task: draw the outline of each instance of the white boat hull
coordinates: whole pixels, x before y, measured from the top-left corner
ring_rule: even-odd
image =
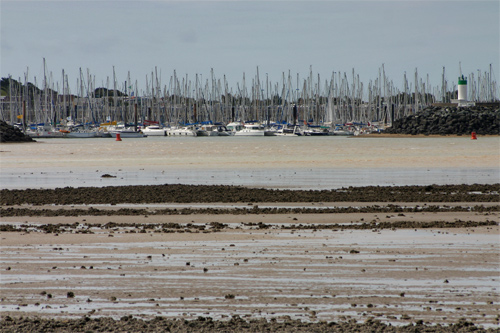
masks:
[[[94,138],[99,137],[97,133],[97,132],[90,131],[88,132],[71,132],[66,134],[66,137],[69,138]]]
[[[300,136],[299,134],[291,133],[281,132],[277,132],[273,135],[278,136],[282,136],[295,137]]]
[[[111,137],[116,138],[118,133],[119,135],[120,133],[120,138],[137,138],[146,137],[146,135],[141,132],[110,132]]]
[[[147,135],[148,136],[167,136],[166,131],[165,131],[161,129],[159,130],[143,130],[143,134]]]
[[[236,136],[263,136],[265,135],[265,131],[263,126],[259,123],[248,123],[250,124],[245,124],[243,128],[235,133]]]
[[[52,132],[47,132],[45,133],[41,132],[37,132],[33,133],[27,133],[28,135],[29,136],[33,138],[62,138],[66,136],[66,133]]]
[[[333,133],[333,135],[340,136],[350,136],[354,135],[354,132],[342,130],[334,130]]]
[[[182,128],[178,129],[167,129],[166,133],[168,137],[169,136],[187,136],[196,137],[197,135],[196,131],[189,129]]]
[[[235,136],[264,136],[264,131],[257,131],[249,130],[251,131],[242,130],[235,133]]]

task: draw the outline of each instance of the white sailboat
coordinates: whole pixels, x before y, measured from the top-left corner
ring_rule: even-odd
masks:
[[[113,126],[109,126],[108,129],[108,133],[112,136],[110,137],[116,138],[118,133],[119,134],[121,138],[135,138],[146,137],[146,136],[142,131],[138,131],[131,127],[127,127],[123,124],[118,124],[120,125]]]
[[[197,129],[197,136],[217,136],[219,135],[218,130],[216,125],[210,124],[204,124]]]
[[[29,128],[26,130],[26,134],[31,137],[36,138],[60,138],[65,137],[68,133],[64,131],[61,131],[57,129],[54,129],[52,125],[43,124],[41,125],[36,126],[36,128]]]
[[[97,131],[89,129],[83,129],[79,130],[73,130],[66,134],[65,138],[94,138],[99,137]]]
[[[216,124],[217,128],[218,136],[230,136],[234,135],[234,132],[228,129],[225,125],[221,124]]]
[[[284,125],[275,132],[275,136],[302,136],[303,134],[303,132],[299,125],[294,125],[288,126]]]

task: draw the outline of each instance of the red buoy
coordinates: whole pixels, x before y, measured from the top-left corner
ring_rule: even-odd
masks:
[[[120,133],[117,133],[116,136],[116,141],[122,141],[121,138],[121,137]]]
[[[471,138],[472,140],[476,140],[477,139],[476,132],[472,132],[471,134]]]

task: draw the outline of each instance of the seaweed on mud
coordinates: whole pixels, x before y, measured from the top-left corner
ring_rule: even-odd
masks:
[[[387,213],[420,212],[474,212],[483,213],[500,211],[500,205],[488,206],[481,205],[467,206],[440,206],[436,205],[422,206],[404,207],[392,204],[385,206],[374,205],[363,207],[339,207],[317,208],[304,207],[300,208],[286,208],[282,207],[256,208],[249,209],[243,208],[206,208],[158,209],[154,210],[142,209],[121,208],[116,210],[88,208],[89,209],[50,209],[16,208],[11,207],[5,208],[0,208],[0,216],[4,217],[21,216],[46,216],[50,217],[65,216],[135,216],[158,215],[180,215],[203,214],[210,215],[229,214],[233,215],[262,214],[321,214],[344,213]]]
[[[256,189],[237,186],[213,185],[194,185],[167,184],[163,185],[104,187],[103,188],[91,187],[74,188],[70,187],[51,189],[34,189],[14,190],[4,189],[0,190],[0,205],[20,205],[24,204],[41,205],[49,204],[60,205],[78,204],[163,203],[208,203],[289,202],[454,202],[500,202],[500,184],[446,185],[418,186],[375,186],[355,187],[327,190],[292,190]]]
[[[445,221],[419,222],[415,221],[379,222],[352,224],[293,224],[283,225],[259,223],[243,223],[244,226],[250,229],[262,230],[267,229],[290,230],[330,230],[334,231],[341,230],[351,230],[414,229],[443,228],[469,228],[487,226],[496,226],[499,222],[487,220],[483,222],[458,220],[453,222]],[[217,232],[227,229],[231,229],[230,225],[217,222],[211,222],[208,229],[206,225],[197,225],[190,223],[186,224],[176,223],[150,223],[146,224],[136,223],[113,223],[113,229],[118,228],[128,228],[130,233],[145,233],[149,232],[162,233],[170,233],[175,232],[179,233],[194,232]],[[98,230],[111,229],[105,225],[93,224],[70,224],[54,223],[38,225],[23,224],[16,226],[9,224],[2,225],[0,231],[11,232],[26,232],[61,233],[92,233]]]
[[[471,332],[500,332],[495,328],[485,329],[464,318],[455,323],[447,325],[439,325],[427,324],[420,320],[412,322],[408,315],[403,315],[405,320],[410,321],[407,325],[397,326],[383,323],[378,320],[371,318],[359,323],[354,320],[334,322],[319,321],[309,322],[287,318],[280,320],[273,318],[269,320],[263,319],[246,320],[237,315],[233,315],[229,320],[214,320],[210,317],[199,317],[193,320],[177,319],[169,319],[159,316],[149,320],[145,320],[128,315],[116,320],[108,317],[91,318],[87,316],[77,319],[14,318],[7,315],[0,320],[0,330],[7,332],[95,332],[198,332],[362,332],[434,332],[438,333]]]

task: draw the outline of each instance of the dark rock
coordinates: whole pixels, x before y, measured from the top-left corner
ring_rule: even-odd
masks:
[[[234,186],[221,186],[167,184],[163,185],[134,186],[65,188],[12,190],[0,189],[0,205],[17,205],[28,204],[35,205],[54,204],[59,205],[90,204],[109,204],[113,199],[117,203],[177,203],[246,202],[249,197],[261,202],[396,202],[400,201],[413,202],[499,202],[500,184],[444,185],[433,185],[432,189],[425,186],[374,186],[342,188],[337,190],[324,190],[320,191],[257,189]],[[122,208],[112,214],[125,215],[143,215],[152,213],[139,209]],[[275,208],[254,208],[250,209],[235,209],[231,211],[244,214],[272,212]],[[85,215],[105,215],[109,213],[92,208],[76,211],[76,216]],[[172,214],[189,214],[189,209],[177,209],[170,212]],[[67,213],[56,210],[42,212],[46,216]],[[300,213],[303,209],[298,208],[282,212]],[[214,208],[206,208],[203,213],[214,214]],[[212,222],[210,228],[224,227],[216,222]],[[13,209],[11,216],[15,212],[22,213]],[[47,232],[57,232],[55,229]],[[170,228],[176,226],[165,225]],[[7,214],[6,210],[1,213]]]
[[[26,135],[18,128],[8,124],[4,121],[0,120],[0,142],[36,142],[32,138]]]
[[[102,177],[100,178],[115,178],[117,177],[109,174],[104,174],[100,176]]]
[[[327,322],[323,321],[313,322],[303,322],[299,320],[288,319],[282,323],[274,318],[269,320],[261,319],[245,320],[235,315],[228,321],[215,321],[211,318],[199,317],[193,320],[171,319],[165,319],[160,317],[150,320],[145,320],[126,316],[118,320],[104,317],[100,318],[61,319],[13,318],[6,316],[0,322],[0,331],[5,332],[87,332],[91,331],[106,332],[444,332],[498,332],[497,328],[487,330],[465,319],[461,319],[458,323],[452,323],[447,326],[428,324],[419,319],[416,324],[410,323],[406,325],[396,327],[371,318],[362,323],[357,323],[354,319],[347,322]],[[409,316],[403,314],[402,319],[410,320]]]
[[[408,134],[415,135],[419,134],[430,135],[470,135],[473,131],[480,135],[500,135],[500,107],[479,107],[457,108],[440,108],[431,106],[414,115],[410,115],[404,118],[398,119],[394,121],[391,128],[386,129],[385,133],[394,134]]]

